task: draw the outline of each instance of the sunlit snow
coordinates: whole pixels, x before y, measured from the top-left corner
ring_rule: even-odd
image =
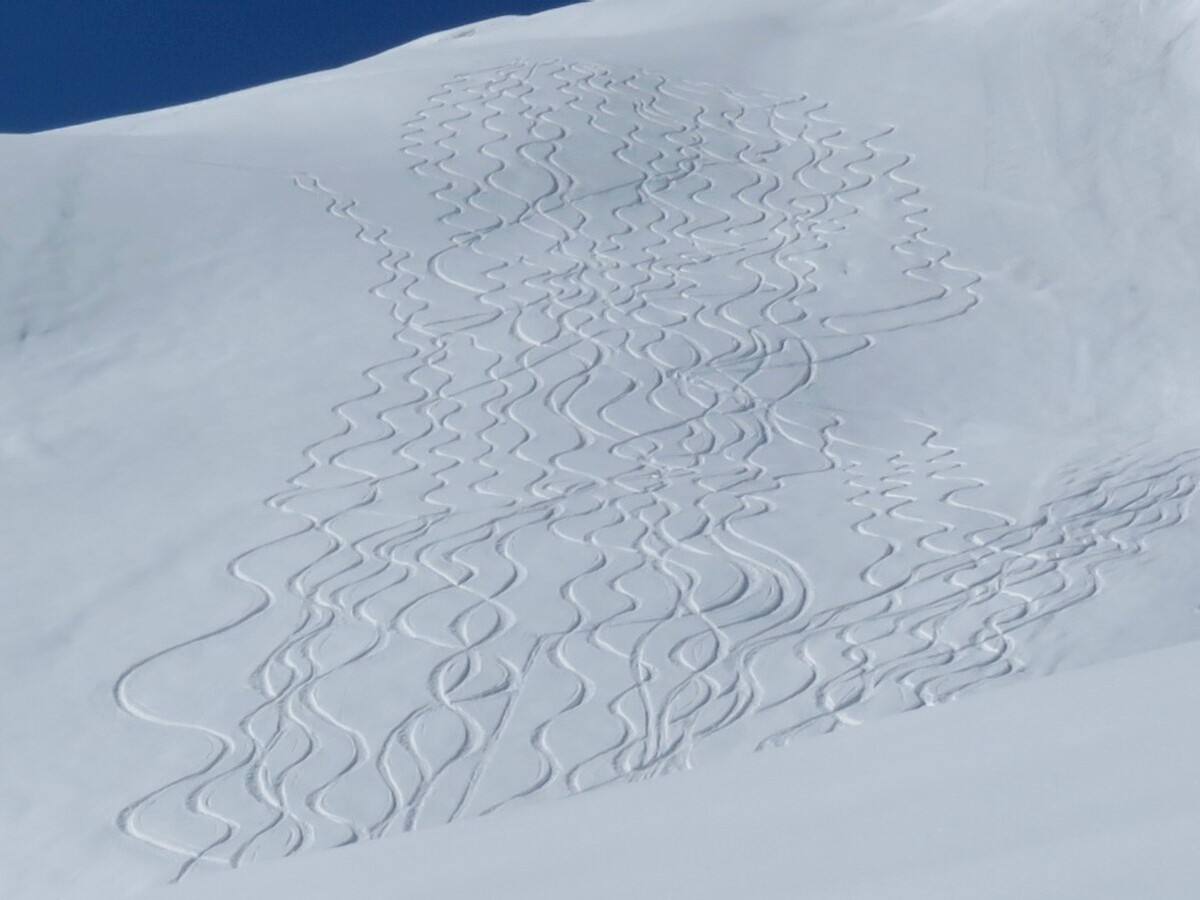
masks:
[[[524,829],[549,828],[563,797],[688,769],[662,815],[703,791],[734,799],[741,765],[761,798],[792,762],[808,781],[878,783],[890,745],[952,770],[954,734],[997,715],[1039,698],[1029,678],[1145,653],[1058,691],[1040,715],[1065,719],[1111,685],[1190,668],[1178,644],[1200,637],[1191,504],[1200,470],[1198,327],[1200,8],[1193,3],[847,2],[602,0],[526,19],[503,19],[426,39],[352,66],[193,105],[37,135],[1,137],[0,271],[4,422],[6,739],[0,769],[0,894],[16,898],[123,897],[253,864],[525,807]],[[895,742],[851,764],[815,747],[858,724]],[[635,785],[595,820],[596,836],[639,802]],[[880,719],[973,696],[898,729]],[[962,874],[966,849],[948,847],[932,864]],[[1060,827],[1063,842],[1086,835],[1084,811]],[[1149,799],[1132,817],[1177,816]],[[838,835],[837,805],[813,797]],[[542,896],[514,873],[513,896]]]

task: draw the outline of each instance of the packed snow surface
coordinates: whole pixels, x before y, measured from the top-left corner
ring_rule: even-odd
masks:
[[[1183,900],[1194,896],[1200,868],[1194,849],[1200,837],[1200,779],[1190,770],[1200,722],[1200,697],[1160,690],[1163,684],[1185,684],[1200,677],[1200,646],[1188,643],[1071,672],[1045,683],[1035,682],[836,735],[646,783],[413,833],[398,841],[384,841],[194,879],[147,895],[145,900],[319,900],[333,896],[388,900],[398,896],[463,898],[608,900],[613,897],[723,899],[738,897],[918,900],[1087,900],[1136,897]]]
[[[0,297],[6,559],[0,886],[5,897],[120,897],[219,870],[462,820],[684,769],[749,765],[748,754],[1029,678],[1200,638],[1191,502],[1200,470],[1200,265],[1200,42],[1196,2],[863,0],[600,0],[527,19],[502,19],[423,40],[353,66],[184,107],[36,135],[1,137]]]

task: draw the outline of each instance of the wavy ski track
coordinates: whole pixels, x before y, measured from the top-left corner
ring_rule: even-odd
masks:
[[[1026,524],[966,502],[978,486],[936,426],[823,410],[805,396],[815,380],[895,331],[961,316],[977,304],[978,275],[952,264],[950,249],[932,240],[918,187],[902,175],[910,157],[884,148],[894,130],[842,127],[819,102],[673,80],[653,73],[553,60],[509,65],[451,80],[404,129],[404,174],[440,204],[441,249],[419,255],[360,213],[358,203],[304,173],[294,180],[375,252],[384,278],[369,291],[394,317],[396,356],[363,370],[364,391],[330,410],[337,429],[304,450],[305,467],[264,503],[293,524],[284,536],[242,553],[228,569],[258,600],[236,621],[132,665],[113,690],[120,707],[151,724],[200,733],[214,748],[200,767],[126,807],[117,822],[125,832],[183,860],[177,878],[201,861],[228,865],[334,845],[687,766],[705,753],[768,744],[944,699],[1021,668],[1013,639],[1099,591],[1101,566],[1142,551],[1146,536],[1184,516],[1198,461],[1192,453],[1157,462],[1131,454],[1088,476]],[[207,643],[235,639],[270,616],[286,623],[249,678],[260,699],[224,727],[154,711],[135,690],[157,667]],[[829,484],[860,514],[846,539],[873,556],[842,603],[815,607],[803,548],[778,527],[779,507]]]
[[[809,717],[766,738],[763,743],[781,744],[800,734],[826,731],[882,714],[944,702],[987,681],[1019,672],[1024,665],[1014,640],[1040,628],[1068,608],[1093,598],[1102,587],[1101,567],[1144,552],[1149,535],[1184,520],[1196,483],[1200,452],[1192,450],[1153,461],[1133,452],[1093,471],[1063,479],[1070,492],[1041,506],[1032,520],[987,526],[968,535],[969,549],[939,555],[861,601],[830,610],[806,623],[800,639],[804,654],[823,667],[824,679],[811,698],[817,702]]]

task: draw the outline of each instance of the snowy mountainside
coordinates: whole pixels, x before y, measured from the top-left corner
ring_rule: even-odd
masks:
[[[883,451],[849,440],[845,416],[802,402],[821,368],[867,350],[881,335],[968,312],[978,277],[950,266],[945,249],[925,239],[914,188],[894,171],[904,163],[822,121],[806,106],[577,64],[518,65],[451,83],[415,124],[413,172],[430,180],[456,236],[424,259],[394,244],[393,232],[308,174],[295,180],[380,253],[385,280],[371,291],[394,304],[399,355],[364,370],[370,390],[334,407],[344,425],[306,451],[311,464],[267,503],[297,518],[295,533],[239,555],[230,571],[262,593],[261,616],[295,597],[305,613],[254,672],[267,699],[250,712],[214,767],[135,803],[122,821],[131,833],[157,841],[147,821],[173,792],[219,821],[213,846],[195,846],[197,856],[278,854],[492,810],[516,799],[576,790],[687,765],[711,737],[749,747],[831,727],[873,705],[903,710],[1010,669],[1004,635],[988,619],[1030,616],[1033,600],[1002,590],[1004,559],[985,540],[948,535],[956,484],[932,427],[886,422],[910,447]],[[810,597],[800,522],[769,522],[824,490],[863,510],[851,528],[868,543],[859,586],[825,603]],[[833,245],[872,264],[857,276],[875,289],[849,290],[811,261]],[[135,716],[162,703],[138,694],[149,675],[138,665],[121,678],[117,698]],[[918,631],[933,619],[957,617],[958,643]],[[913,582],[929,595],[916,614],[897,594]],[[909,542],[870,529],[875,519],[898,521]],[[986,584],[972,592],[952,579],[965,568]],[[245,619],[202,640],[239,640]],[[246,786],[258,786],[225,814],[218,805]],[[1054,566],[1046,566],[1047,593],[1061,592]],[[927,497],[910,469],[935,480]],[[997,517],[987,524],[1006,536],[1013,523]],[[846,219],[870,221],[857,240]],[[808,491],[803,481],[823,477],[833,484]]]
[[[1158,685],[1193,681],[1200,661],[1194,643],[1186,643],[1022,684],[788,747],[645,782],[408,834],[402,840],[372,842],[330,853],[309,854],[188,881],[146,894],[148,900],[317,898],[339,893],[365,900],[387,900],[402,886],[413,895],[471,896],[485,889],[498,898],[552,897],[679,896],[716,900],[732,895],[955,900],[967,889],[978,899],[1083,900],[1098,897],[1188,898],[1200,872],[1192,847],[1200,831],[1200,779],[1183,764],[1196,738],[1197,697],[1163,693]]]
[[[1200,463],[1193,352],[1197,176],[1182,164],[1195,144],[1195,50],[1184,6],[1093,4],[1082,21],[1018,3],[897,3],[877,17],[858,4],[661,3],[635,28],[626,3],[610,0],[433,37],[350,67],[186,107],[0,142],[12,164],[3,229],[7,399],[5,497],[25,531],[7,544],[13,621],[8,721],[29,723],[9,746],[4,870],[14,896],[118,896],[160,881],[389,835],[727,759],[1010,682],[1200,636],[1188,551],[1197,535],[1188,511]],[[78,861],[74,884],[48,863],[65,855]]]

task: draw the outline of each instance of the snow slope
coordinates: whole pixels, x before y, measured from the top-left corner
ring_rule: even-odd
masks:
[[[336,896],[383,900],[399,896],[529,898],[685,897],[712,900],[735,896],[944,900],[1022,897],[1031,900],[1091,900],[1098,897],[1191,898],[1200,873],[1193,847],[1200,836],[1200,780],[1189,763],[1197,738],[1198,697],[1161,690],[1163,684],[1186,684],[1200,676],[1200,654],[1192,643],[1084,669],[909,716],[671,778],[414,833],[402,838],[219,874],[146,894],[147,900],[300,900]]]
[[[726,759],[1019,680],[1200,637],[1191,561],[1198,529],[1188,510],[1200,465],[1196,364],[1200,49],[1196,3],[842,2],[603,0],[526,19],[504,19],[420,41],[356,65],[189,106],[0,142],[3,411],[4,601],[0,881],[5,897],[117,897],[206,871],[379,837]]]

